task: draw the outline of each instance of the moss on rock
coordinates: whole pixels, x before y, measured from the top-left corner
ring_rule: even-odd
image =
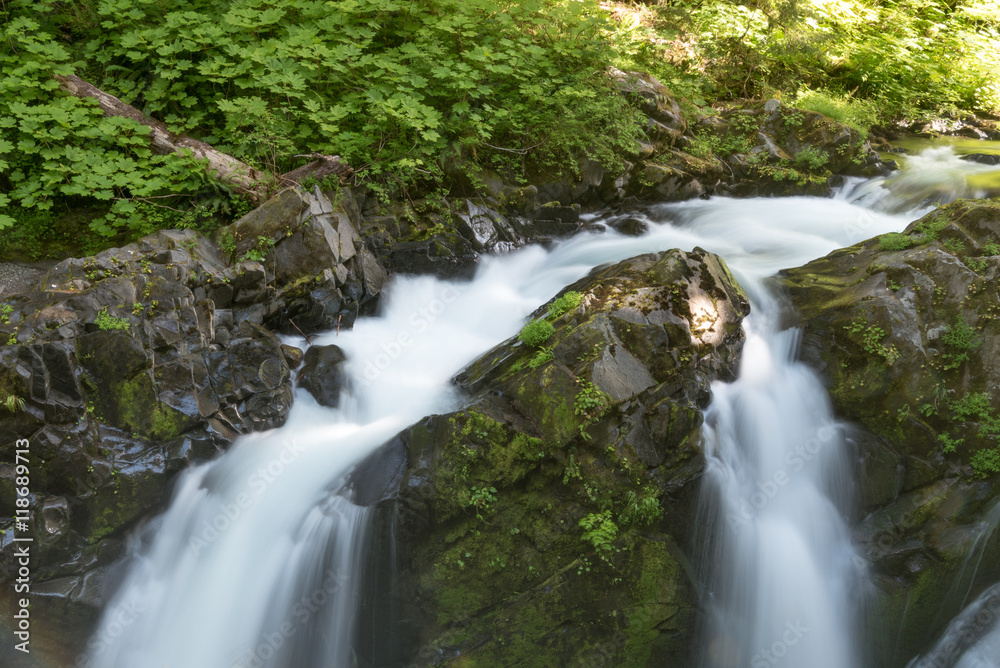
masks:
[[[739,324],[750,308],[745,295],[721,260],[704,252],[671,251],[639,257],[602,270],[568,287],[575,305],[550,319],[555,331],[545,343],[547,355],[512,338],[481,357],[456,379],[472,395],[466,408],[448,415],[428,417],[401,434],[408,464],[391,502],[402,509],[399,551],[404,554],[399,587],[418,606],[407,661],[474,666],[518,665],[523,666],[582,665],[597,660],[625,665],[654,665],[688,660],[696,599],[677,545],[687,539],[675,518],[690,516],[690,493],[705,462],[700,450],[701,416],[713,379],[733,376],[743,338]],[[534,317],[545,317],[549,306],[542,306]]]

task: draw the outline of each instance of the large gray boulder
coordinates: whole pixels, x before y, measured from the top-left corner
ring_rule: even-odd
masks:
[[[350,480],[356,502],[376,507],[371,572],[394,575],[368,583],[366,616],[397,635],[392,647],[361,645],[359,654],[380,665],[434,665],[455,659],[490,665],[586,665],[594,661],[623,665],[688,665],[693,644],[697,598],[685,555],[694,491],[704,466],[700,427],[713,380],[734,377],[743,338],[740,322],[750,309],[745,295],[720,258],[699,250],[644,255],[592,273],[532,316],[542,332],[537,341],[510,339],[483,355],[456,378],[470,398],[463,410],[420,420],[359,466]]]

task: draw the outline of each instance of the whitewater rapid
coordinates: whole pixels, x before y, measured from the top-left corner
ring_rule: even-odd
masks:
[[[148,524],[133,540],[127,573],[91,640],[87,663],[108,668],[335,667],[352,665],[351,642],[368,516],[338,493],[350,467],[421,416],[453,410],[461,403],[449,380],[475,357],[519,330],[530,311],[595,267],[653,251],[700,246],[723,257],[752,298],[740,379],[731,385],[717,384],[706,422],[708,473],[700,517],[708,528],[702,560],[709,620],[700,651],[703,666],[770,665],[777,648],[786,667],[855,668],[854,595],[864,587],[864,570],[853,552],[842,514],[850,496],[841,494],[846,453],[826,395],[814,373],[796,361],[797,333],[779,330],[779,309],[764,284],[764,278],[874,235],[902,229],[926,210],[892,203],[869,182],[853,180],[835,198],[714,199],[651,207],[643,213],[650,230],[640,237],[626,237],[611,231],[582,233],[547,251],[535,246],[483,260],[474,280],[461,282],[424,277],[397,277],[385,293],[380,316],[360,319],[352,330],[318,336],[314,344],[338,344],[347,355],[348,388],[338,409],[323,408],[301,389],[284,427],[240,437],[223,456],[180,474],[168,511]],[[123,622],[122,610],[138,610]]]

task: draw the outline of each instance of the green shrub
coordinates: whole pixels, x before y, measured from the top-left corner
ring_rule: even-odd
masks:
[[[582,518],[579,522],[579,526],[584,529],[582,540],[592,545],[600,557],[604,560],[608,560],[613,552],[617,551],[613,546],[618,537],[619,529],[612,518],[610,510],[599,513],[591,513]]]
[[[126,331],[130,330],[130,324],[127,318],[118,317],[111,315],[105,306],[95,317],[95,322],[102,331],[114,331],[112,330]]]
[[[621,513],[620,520],[625,525],[649,525],[661,517],[663,513],[660,503],[653,491],[646,489],[641,497],[633,491],[628,491],[626,495],[626,509]]]
[[[863,140],[867,138],[868,131],[878,120],[877,112],[875,106],[869,102],[852,98],[848,96],[821,89],[817,90],[802,89],[792,102],[795,107],[820,113],[838,122],[854,128],[859,131]]]
[[[823,168],[827,164],[829,157],[827,153],[811,146],[806,146],[795,155],[795,163],[800,167],[813,171],[817,171]]]
[[[995,447],[993,448],[980,450],[973,454],[970,460],[970,464],[976,473],[976,477],[985,478],[996,473],[1000,473],[1000,448]]]
[[[592,383],[581,380],[581,389],[576,396],[575,403],[575,414],[584,417],[591,423],[596,421],[604,414],[611,402],[611,397]]]
[[[958,368],[964,361],[968,360],[968,354],[982,343],[974,328],[970,326],[959,316],[953,325],[946,325],[942,338],[942,342],[948,349],[941,355],[944,362],[943,369],[949,370]]]
[[[578,306],[582,299],[582,295],[578,292],[574,291],[569,291],[558,298],[549,306],[547,318],[553,320],[574,309]]]
[[[518,335],[518,339],[525,344],[532,347],[539,347],[549,339],[554,334],[555,330],[554,326],[549,322],[543,319],[528,322]]]
[[[26,403],[24,399],[15,395],[7,395],[4,401],[4,404],[9,412],[14,413],[18,412],[20,410],[24,410]]]
[[[527,169],[576,172],[580,158],[589,157],[613,167],[633,150],[642,130],[637,115],[604,75],[614,27],[596,0],[511,3],[498,0],[428,0],[408,4],[385,0],[278,0],[262,4],[192,0],[171,2],[12,0],[4,5],[0,45],[0,102],[5,110],[0,126],[0,229],[14,225],[11,206],[42,209],[99,201],[107,208],[90,226],[105,237],[143,224],[139,203],[182,217],[213,196],[231,207],[233,199],[206,176],[203,164],[185,155],[154,155],[148,144],[148,129],[127,118],[105,117],[95,103],[60,93],[52,74],[75,74],[166,124],[173,131],[193,134],[256,168],[280,173],[303,164],[296,154],[324,153],[341,155],[384,197],[401,189],[440,183],[442,158],[478,163],[512,178],[524,178]]]
[[[552,349],[550,348],[543,347],[536,353],[532,359],[528,361],[527,366],[532,369],[536,369],[554,359],[554,355]]]
[[[914,241],[907,235],[899,233],[885,233],[879,239],[879,245],[881,250],[892,251],[897,251],[904,250],[910,247]]]
[[[971,418],[984,419],[991,414],[991,395],[986,392],[974,392],[964,395],[958,399],[951,402],[950,407],[953,412],[954,418],[961,421],[967,420]]]

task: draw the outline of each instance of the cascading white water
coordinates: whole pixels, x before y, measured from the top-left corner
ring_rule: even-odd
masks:
[[[1000,668],[1000,582],[984,591],[977,599],[953,619],[939,640],[928,654],[911,662],[908,668]]]
[[[784,665],[793,668],[846,668],[860,665],[852,631],[859,589],[863,580],[837,500],[838,492],[850,484],[848,454],[833,418],[826,393],[811,370],[795,360],[797,341],[796,331],[776,332],[776,310],[760,304],[748,333],[739,380],[730,385],[716,384],[713,404],[706,417],[708,470],[704,489],[703,526],[715,535],[703,535],[702,565],[707,569],[709,619],[702,665],[711,667]]]
[[[997,166],[981,164],[964,160],[950,147],[942,146],[926,150],[917,155],[905,157],[904,169],[892,173],[888,176],[867,181],[851,195],[854,200],[872,209],[892,213],[901,213],[924,207],[946,203],[961,198],[973,198],[987,196],[989,192],[977,186],[973,179],[978,176],[1000,173]]]
[[[853,666],[848,591],[852,579],[850,542],[835,500],[836,472],[843,457],[824,391],[811,371],[794,361],[795,333],[778,331],[777,308],[762,282],[764,277],[882,232],[901,229],[920,212],[892,217],[856,205],[845,197],[694,201],[650,209],[650,232],[638,238],[608,233],[579,235],[548,252],[536,247],[484,261],[474,281],[462,284],[425,277],[396,279],[379,318],[360,319],[352,330],[318,337],[318,343],[336,343],[346,351],[352,390],[337,410],[322,408],[300,391],[285,427],[240,438],[223,457],[182,474],[167,512],[149,525],[131,560],[127,577],[108,607],[90,645],[89,665],[120,668],[335,667],[351,665],[352,612],[356,607],[366,513],[337,494],[350,467],[404,427],[427,414],[446,411],[458,405],[448,379],[480,353],[517,331],[529,311],[595,266],[656,250],[701,246],[724,257],[750,294],[753,306],[740,380],[718,387],[708,418],[709,502],[719,518],[707,558],[718,562],[709,580],[713,621],[703,653],[706,666],[744,665],[782,641],[785,666]],[[725,518],[754,505],[758,491],[768,498],[735,528]],[[819,449],[812,454],[811,439],[819,439]],[[770,496],[769,481],[781,489]],[[787,483],[774,477],[784,469]]]

